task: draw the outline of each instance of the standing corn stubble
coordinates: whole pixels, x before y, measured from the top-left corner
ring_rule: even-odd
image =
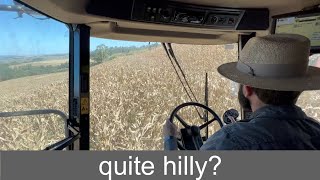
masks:
[[[240,105],[245,109],[251,109],[253,113],[250,118],[225,126],[209,138],[205,144],[201,147],[201,150],[313,150],[320,149],[320,124],[305,114],[300,107],[295,105],[300,94],[306,90],[316,90],[320,89],[320,69],[312,66],[308,66],[310,47],[310,43],[309,39],[303,36],[290,34],[279,34],[277,35],[270,35],[263,37],[255,37],[249,40],[241,52],[239,61],[221,65],[218,69],[218,72],[225,77],[240,84],[238,98]],[[177,129],[175,125],[168,121],[164,124],[164,144],[166,150],[177,150]]]

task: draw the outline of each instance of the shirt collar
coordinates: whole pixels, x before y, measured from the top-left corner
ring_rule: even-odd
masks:
[[[306,118],[306,114],[303,112],[301,108],[295,105],[283,105],[279,106],[271,105],[267,105],[265,106],[260,108],[254,112],[252,114],[249,119],[266,118],[277,118],[296,119],[302,119]]]

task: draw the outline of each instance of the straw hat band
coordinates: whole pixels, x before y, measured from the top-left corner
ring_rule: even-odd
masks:
[[[262,77],[271,78],[273,77],[278,78],[285,78],[298,77],[305,76],[307,73],[308,69],[308,65],[306,64],[262,64],[244,63],[238,60],[236,68],[241,72],[248,74],[252,76]]]

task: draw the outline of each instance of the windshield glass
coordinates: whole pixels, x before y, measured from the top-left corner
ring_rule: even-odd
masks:
[[[68,111],[68,93],[69,31],[66,25],[49,18],[27,8],[11,0],[0,1],[0,39],[2,45],[0,49],[0,90],[1,94],[0,103],[0,150],[42,150],[47,146],[60,140],[65,137],[65,119],[57,115],[50,114],[44,115],[28,115],[31,113],[48,113],[43,109],[53,109],[61,111],[66,114]],[[13,117],[10,112],[20,112],[27,111],[25,116]],[[36,112],[31,110],[41,110]]]
[[[96,150],[163,150],[163,143],[162,127],[165,121],[176,106],[185,102],[196,101],[195,98],[190,100],[162,46],[158,43],[131,44],[127,42],[122,42],[122,47],[112,47],[109,40],[101,40],[102,45],[98,46],[92,51],[91,56],[94,62],[99,60],[91,70],[91,122],[90,126],[91,130],[91,149]],[[185,45],[173,44],[173,50],[191,88],[198,102],[204,104],[205,102],[205,90],[206,72],[208,75],[208,94],[209,106],[221,117],[224,112],[230,108],[235,108],[239,110],[237,98],[237,85],[217,74],[217,68],[220,64],[237,60],[237,44],[216,46],[211,45]],[[195,108],[185,108],[180,114],[185,120],[191,124],[200,124],[204,121],[199,116]],[[219,126],[215,123],[209,130],[209,135],[218,130]],[[200,115],[203,116],[203,111],[199,109]],[[127,47],[133,45],[136,47]]]

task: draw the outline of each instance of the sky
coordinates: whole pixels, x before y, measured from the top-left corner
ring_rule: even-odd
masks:
[[[25,14],[22,15],[22,18],[18,18],[18,13],[14,12],[4,11],[0,11],[0,56],[7,55],[15,55],[20,56],[29,55],[27,56],[50,54],[57,54],[68,53],[69,43],[69,31],[66,25],[60,22],[50,19],[40,20]],[[97,45],[104,44],[109,47],[118,46],[140,46],[149,44],[144,42],[135,42],[125,41],[111,40],[96,38],[91,37],[90,42],[90,47],[91,51],[95,49]],[[0,0],[0,5],[13,5],[12,0]],[[42,18],[45,16],[36,16]]]

